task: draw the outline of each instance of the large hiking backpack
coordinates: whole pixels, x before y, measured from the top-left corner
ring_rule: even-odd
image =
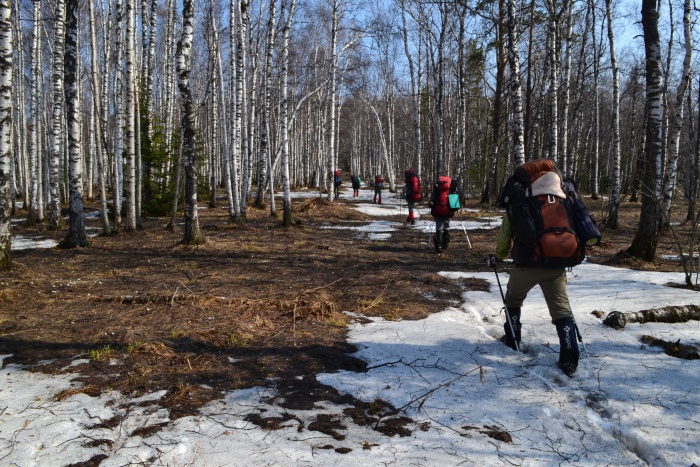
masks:
[[[585,243],[580,240],[575,230],[574,210],[572,196],[567,196],[561,175],[553,160],[542,159],[528,162],[517,167],[513,176],[508,179],[499,197],[499,204],[505,208],[515,235],[515,242],[511,254],[517,266],[551,268],[570,267],[580,264],[585,256]]]
[[[420,201],[422,198],[422,193],[420,180],[415,171],[411,169],[405,172],[406,193],[406,197],[407,201]]]
[[[453,217],[455,210],[450,208],[449,197],[451,191],[455,189],[450,178],[446,176],[440,176],[433,190],[433,194],[431,202],[431,214],[435,217]]]
[[[381,176],[377,175],[374,182],[375,191],[378,190],[382,190],[384,187],[384,182]]]
[[[336,170],[334,173],[334,185],[336,186],[340,186],[342,183],[340,172],[340,170]]]

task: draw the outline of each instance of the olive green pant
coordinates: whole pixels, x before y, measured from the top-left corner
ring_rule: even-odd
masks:
[[[566,270],[562,268],[554,269],[534,268],[514,267],[510,272],[510,277],[507,286],[507,291],[505,295],[505,305],[510,308],[521,307],[528,293],[534,286],[539,285],[543,293],[553,323],[562,318],[572,317],[566,289],[567,282],[566,277]]]

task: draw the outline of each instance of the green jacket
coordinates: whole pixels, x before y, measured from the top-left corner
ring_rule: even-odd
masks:
[[[510,253],[512,247],[514,236],[514,232],[510,223],[507,215],[504,215],[502,223],[498,233],[496,249],[496,257],[500,260],[505,259]]]

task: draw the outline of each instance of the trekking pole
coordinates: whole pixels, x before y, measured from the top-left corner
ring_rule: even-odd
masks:
[[[582,338],[582,335],[580,331],[576,320],[574,316],[571,306],[569,301],[568,304],[574,324],[575,329],[577,336],[578,341],[582,344],[586,357],[589,357],[589,354],[588,354],[586,345]]]
[[[517,340],[515,340],[515,334],[509,310],[507,305],[505,302],[505,298],[500,281],[497,271],[496,266],[496,257],[490,253],[488,260],[489,267],[492,267],[496,276],[497,282],[504,306],[507,322],[516,347],[522,369],[524,370],[524,367],[522,355],[519,344]]]
[[[464,222],[461,217],[461,207],[458,211],[458,216],[460,220],[464,232],[468,242],[469,248],[471,249],[472,247],[466,228],[464,224]]]

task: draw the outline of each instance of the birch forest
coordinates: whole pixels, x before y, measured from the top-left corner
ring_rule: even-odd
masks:
[[[427,190],[442,173],[459,180],[465,196],[492,205],[504,181],[517,163],[540,157],[554,158],[564,173],[576,182],[581,193],[605,205],[604,226],[615,230],[620,199],[640,203],[639,229],[628,251],[632,256],[653,261],[659,233],[675,222],[697,221],[700,83],[693,39],[697,31],[697,5],[685,1],[545,0],[431,1],[415,0],[0,0],[0,267],[10,267],[11,217],[59,228],[69,213],[65,247],[88,247],[83,218],[83,203],[99,205],[103,234],[140,229],[142,216],[170,218],[171,229],[184,219],[183,242],[197,245],[205,240],[198,224],[197,205],[227,206],[229,222],[245,222],[248,208],[265,209],[287,226],[293,224],[290,191],[312,189],[332,201],[332,173],[339,168],[347,184],[352,173],[367,182],[380,173],[392,192],[401,188],[404,169],[415,168]],[[686,218],[670,219],[671,202],[687,204]]]

